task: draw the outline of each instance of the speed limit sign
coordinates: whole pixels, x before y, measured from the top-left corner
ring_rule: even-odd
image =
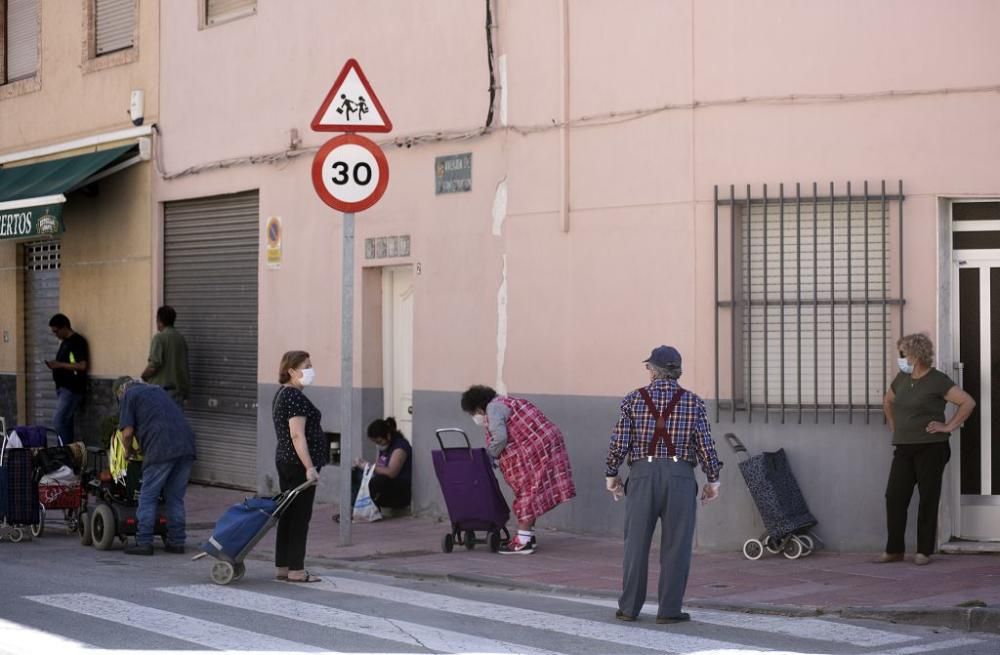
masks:
[[[315,155],[312,167],[312,177],[314,188],[321,199],[332,208],[345,213],[362,211],[372,206],[382,197],[388,184],[389,172],[387,160],[383,152],[373,141],[355,134],[345,134],[327,141]]]

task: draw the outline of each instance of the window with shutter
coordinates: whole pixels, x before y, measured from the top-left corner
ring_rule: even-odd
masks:
[[[202,26],[210,26],[254,14],[257,7],[257,0],[202,0],[204,9],[202,13]]]
[[[36,76],[38,61],[38,0],[6,0],[2,20],[4,50],[0,72],[0,83],[8,83]]]
[[[731,201],[728,208],[716,213],[732,216],[731,300],[718,302],[717,320],[729,319],[731,331],[729,395],[720,389],[719,396],[731,396],[730,409],[761,410],[762,418],[773,412],[815,413],[845,411],[867,413],[881,408],[881,398],[891,378],[895,339],[898,335],[899,284],[892,274],[898,263],[898,230],[894,230],[891,215],[900,206],[901,196],[869,192],[866,183],[863,195],[829,196],[792,194],[788,198],[783,185],[774,193]],[[726,353],[717,346],[717,362],[726,360]]]
[[[95,55],[99,56],[134,47],[135,43],[136,0],[95,0],[94,15]]]

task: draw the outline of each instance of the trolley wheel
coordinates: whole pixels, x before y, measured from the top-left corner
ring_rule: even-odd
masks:
[[[10,529],[9,538],[12,543],[18,543],[22,541],[24,537],[24,531],[19,527],[14,527]]]
[[[76,509],[69,509],[67,510],[63,510],[63,515],[66,525],[67,534],[71,534],[78,531],[79,527],[79,522]]]
[[[30,526],[30,530],[33,537],[41,537],[44,531],[45,517],[45,506],[40,504],[38,523]]]
[[[757,560],[761,558],[764,552],[764,544],[759,539],[751,538],[744,542],[742,550],[745,557],[750,560]]]
[[[476,538],[474,530],[466,530],[464,534],[464,544],[466,549],[471,551],[475,548],[476,544]]]
[[[81,512],[79,520],[80,542],[82,546],[91,546],[93,542],[91,518],[88,512]]]
[[[99,550],[108,550],[112,548],[116,534],[116,522],[113,511],[109,505],[101,504],[95,508],[94,514],[91,520],[91,531],[94,547]]]
[[[802,542],[795,536],[793,535],[786,539],[783,545],[782,552],[785,557],[789,559],[796,559],[802,556],[804,549]]]
[[[802,542],[804,550],[803,556],[811,555],[815,548],[815,544],[811,536],[804,534],[799,534],[801,535],[796,535],[800,542]]]
[[[782,550],[780,542],[769,535],[766,534],[762,536],[760,540],[767,551],[772,554],[779,554]]]
[[[235,574],[235,569],[233,565],[228,562],[222,561],[217,561],[213,566],[211,572],[211,578],[214,583],[220,585],[226,585],[233,581]]]
[[[442,540],[441,546],[443,552],[448,553],[452,553],[454,546],[454,537],[452,533],[447,533]]]
[[[502,537],[500,531],[493,531],[489,533],[488,540],[488,544],[490,551],[496,553],[500,551]]]
[[[244,576],[246,572],[245,564],[241,563],[234,564],[234,573],[233,582],[241,580]]]

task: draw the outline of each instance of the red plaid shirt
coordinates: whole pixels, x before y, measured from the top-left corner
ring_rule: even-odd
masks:
[[[719,471],[722,465],[717,456],[703,399],[689,391],[685,391],[664,425],[673,439],[678,459],[700,464],[709,482],[719,481]],[[637,390],[626,395],[621,404],[620,415],[611,437],[607,462],[606,475],[610,477],[617,476],[619,467],[627,457],[629,463],[647,457],[649,445],[653,437],[656,421]],[[676,380],[657,379],[646,387],[661,416],[679,386]],[[667,445],[663,440],[656,444],[656,458],[668,458]]]

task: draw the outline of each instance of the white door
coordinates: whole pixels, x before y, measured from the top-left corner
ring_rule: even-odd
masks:
[[[976,400],[977,406],[961,430],[952,456],[953,466],[957,463],[960,498],[959,536],[966,539],[1000,541],[1000,426],[995,427],[1000,413],[992,408],[1000,388],[1000,339],[994,349],[991,336],[1000,335],[1000,252],[993,250],[965,251],[956,250],[954,274],[956,304],[957,382]]]
[[[412,441],[413,387],[413,299],[414,291],[412,266],[383,268],[383,368],[385,412],[387,416],[394,416],[398,426],[405,436]]]

